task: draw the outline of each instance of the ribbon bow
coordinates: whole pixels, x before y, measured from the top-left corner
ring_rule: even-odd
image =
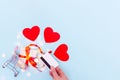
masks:
[[[33,60],[37,57],[31,57],[30,54],[30,46],[34,46],[37,47],[41,54],[42,52],[43,54],[42,50],[38,45],[34,44],[31,44],[27,46],[26,45],[25,50],[26,56],[19,54],[19,57],[22,58],[26,58],[25,65],[26,63],[27,67],[29,62],[33,67],[37,68],[37,63]]]

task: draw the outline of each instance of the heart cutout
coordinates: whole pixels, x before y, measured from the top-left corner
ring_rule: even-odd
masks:
[[[38,26],[34,26],[30,29],[31,28],[25,28],[23,31],[23,35],[28,39],[32,41],[35,41],[38,36],[40,32],[40,28]]]
[[[47,27],[44,31],[44,39],[46,43],[50,43],[58,41],[60,38],[60,34],[56,32],[53,32],[53,29],[51,27]]]
[[[66,44],[62,44],[59,46],[58,47],[55,51],[54,54],[59,60],[63,61],[67,61],[69,58],[69,54],[67,52],[68,48]]]

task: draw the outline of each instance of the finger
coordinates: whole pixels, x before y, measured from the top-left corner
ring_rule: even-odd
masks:
[[[50,70],[51,68],[50,74],[53,78],[54,79],[58,78],[59,77],[54,67],[52,65],[51,67]]]
[[[63,71],[58,67],[55,68],[56,72],[60,75],[58,76],[64,76],[65,75]]]
[[[49,73],[53,78],[51,71]]]
[[[60,77],[64,79],[62,80],[68,80],[67,76],[66,76],[62,70],[58,67],[56,67],[56,70]]]

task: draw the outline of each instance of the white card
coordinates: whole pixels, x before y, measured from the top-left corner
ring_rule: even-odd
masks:
[[[44,63],[48,66],[49,69],[50,67],[51,66],[52,66],[56,68],[59,64],[58,63],[50,54],[51,53],[45,53],[41,58]]]

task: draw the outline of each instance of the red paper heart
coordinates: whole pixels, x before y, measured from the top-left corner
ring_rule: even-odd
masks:
[[[67,52],[68,48],[66,44],[62,44],[59,46],[58,47],[55,51],[54,54],[59,60],[63,61],[67,61],[69,58],[69,56]]]
[[[56,32],[53,32],[53,29],[49,27],[47,27],[44,32],[44,38],[46,43],[56,42],[56,41],[60,39],[60,34]]]
[[[31,28],[25,28],[23,31],[23,35],[30,40],[35,41],[38,36],[40,32],[40,28],[38,26],[34,26],[30,29]]]

